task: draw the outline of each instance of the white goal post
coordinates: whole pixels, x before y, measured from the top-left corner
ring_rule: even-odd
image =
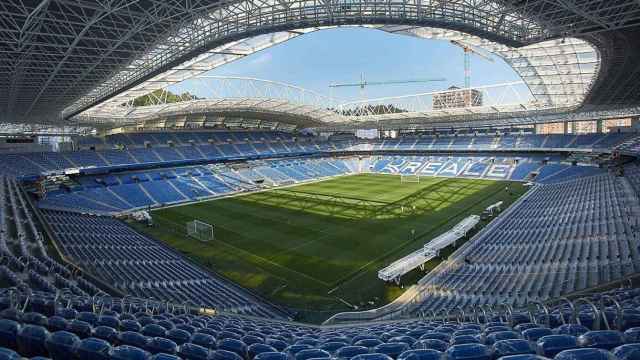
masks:
[[[420,181],[420,177],[419,175],[409,174],[401,174],[400,177],[401,183],[419,183]]]
[[[186,223],[187,231],[188,236],[195,238],[201,241],[209,241],[214,239],[214,226],[204,222],[198,220],[194,220]]]

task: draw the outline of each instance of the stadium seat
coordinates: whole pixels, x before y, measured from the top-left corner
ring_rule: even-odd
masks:
[[[560,352],[564,350],[576,348],[578,347],[577,341],[576,337],[569,335],[548,335],[542,337],[538,339],[537,344],[537,353],[547,357],[553,357]]]
[[[503,340],[499,340],[494,343],[492,349],[495,357],[501,357],[510,355],[529,354],[535,354],[536,350],[530,341],[522,339],[507,339]]]
[[[209,357],[209,349],[202,346],[191,343],[185,343],[179,347],[178,355],[184,359],[191,360],[207,360]]]
[[[151,355],[146,351],[137,347],[128,345],[121,345],[111,349],[110,354],[110,359],[115,360],[145,360],[149,359]]]
[[[398,360],[441,360],[445,358],[444,354],[442,352],[435,350],[409,350],[404,352],[397,357]]]
[[[163,337],[153,337],[147,342],[145,349],[152,354],[162,353],[171,354],[176,354],[178,351],[178,345],[171,340]]]
[[[615,356],[617,360],[632,360],[640,358],[640,343],[631,343],[629,344],[621,345],[611,350],[611,353]]]
[[[490,349],[484,345],[480,344],[464,344],[460,345],[454,345],[448,348],[446,352],[447,359],[454,360],[462,359],[469,360],[488,360],[492,359],[492,354]]]
[[[601,349],[589,348],[582,348],[580,349],[576,349],[564,350],[557,354],[554,358],[554,360],[579,360],[616,360],[614,356],[609,352],[605,350]]]
[[[17,348],[19,353],[28,357],[41,356],[46,356],[48,352],[45,345],[50,336],[49,332],[45,327],[34,325],[25,325],[19,328],[17,335]]]
[[[45,346],[47,350],[50,357],[54,360],[64,360],[69,358],[70,354],[72,354],[74,349],[80,341],[80,338],[76,335],[72,333],[65,331],[58,331],[53,333],[47,338],[45,342]]]
[[[609,350],[621,345],[625,343],[624,334],[618,331],[608,330],[600,330],[598,331],[590,331],[579,336],[577,340],[578,346],[583,347],[587,347],[598,348],[602,349]]]
[[[110,355],[111,347],[110,343],[105,340],[96,338],[88,338],[80,341],[76,346],[74,350],[75,356],[80,360],[106,360],[110,359]]]

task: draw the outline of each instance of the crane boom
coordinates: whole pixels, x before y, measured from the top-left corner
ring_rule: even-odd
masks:
[[[378,81],[365,81],[364,79],[357,83],[346,83],[330,84],[329,86],[330,88],[349,87],[358,87],[363,88],[366,86],[373,86],[388,85],[399,84],[422,83],[433,82],[446,81],[446,78],[430,78],[426,79],[422,79],[400,80]]]

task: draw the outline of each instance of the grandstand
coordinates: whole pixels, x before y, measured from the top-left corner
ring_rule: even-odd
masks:
[[[0,359],[229,360],[451,360],[638,359],[640,355],[640,111],[640,3],[636,0],[425,1],[279,2],[135,1],[0,1],[0,281]],[[487,52],[511,66],[522,81],[460,89],[482,95],[483,104],[442,109],[431,105],[444,91],[345,102],[295,85],[253,78],[209,76],[207,71],[304,34],[342,26],[360,26],[399,35],[458,43]],[[172,95],[168,88],[188,79],[227,96]],[[215,236],[203,242],[189,236],[187,226],[196,220],[215,226]],[[504,94],[525,89],[529,100],[515,103]]]

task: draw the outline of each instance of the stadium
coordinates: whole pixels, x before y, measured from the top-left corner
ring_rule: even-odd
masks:
[[[639,0],[501,0],[351,1],[71,0],[1,0],[0,15],[0,359],[245,360],[507,360],[640,359],[640,4]],[[383,63],[386,55],[398,64],[357,82],[335,83],[349,49],[374,42],[374,53],[352,63],[365,67]],[[294,57],[290,45],[314,57],[312,37],[321,34],[321,44],[333,48],[312,65]],[[412,71],[414,62],[430,68],[431,79],[394,80],[386,75]],[[407,43],[432,45],[436,60],[414,57]],[[360,30],[371,36],[338,43]],[[464,75],[459,85],[444,78],[454,72]],[[262,71],[269,79],[252,75],[268,62],[276,63]],[[288,64],[269,51],[288,51]],[[318,91],[317,80],[329,84],[330,94]],[[461,69],[446,55],[455,53],[463,60]],[[481,60],[488,71],[470,72]],[[421,90],[398,94],[389,87]],[[513,75],[496,83],[499,71]]]

